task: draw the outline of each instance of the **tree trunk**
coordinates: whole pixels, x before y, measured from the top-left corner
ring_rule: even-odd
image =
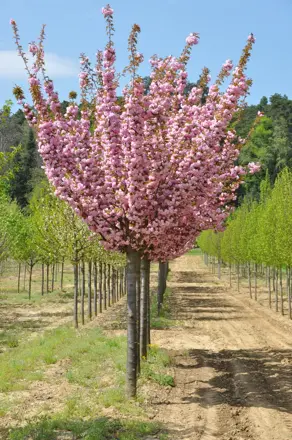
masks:
[[[46,292],[48,295],[49,291],[49,264],[47,264],[46,267]]]
[[[232,286],[232,266],[230,262],[229,267],[229,277],[230,289]]]
[[[116,270],[115,268],[115,277],[116,287],[115,291],[116,297],[116,302],[117,302],[120,300],[121,296],[121,294],[120,290],[121,284],[120,270],[119,266]]]
[[[257,265],[255,262],[255,271],[254,275],[255,283],[255,299],[257,302]]]
[[[27,270],[26,265],[25,263],[24,273],[23,288],[24,292],[26,288],[26,268]]]
[[[284,304],[283,291],[283,287],[282,270],[282,266],[280,269],[280,275],[279,279],[280,283],[280,293],[281,309],[281,314],[284,315]]]
[[[278,312],[278,269],[276,269],[276,273],[275,286],[275,298],[276,312]]]
[[[30,264],[29,277],[29,290],[28,288],[29,301],[31,298],[31,292],[32,280],[32,276],[33,266],[34,265]]]
[[[104,303],[104,310],[108,309],[107,308],[107,266],[105,262],[104,265],[104,274],[103,272],[104,278],[103,287]]]
[[[120,272],[120,296],[121,298],[124,294],[123,289],[123,270],[121,267]]]
[[[21,263],[19,263],[18,268],[18,286],[17,290],[19,294],[20,293],[20,289],[21,275]]]
[[[115,281],[116,285],[115,290],[115,301],[118,302],[121,296],[120,289],[120,269],[118,268],[116,269],[115,270]]]
[[[237,290],[239,293],[240,289],[240,267],[239,262],[236,267],[237,267]]]
[[[150,268],[150,260],[143,258],[141,261],[141,299],[140,322],[140,354],[142,358],[147,358],[147,344],[148,334],[147,336],[148,328],[148,310],[149,288],[149,284],[150,278],[149,274]]]
[[[269,302],[269,306],[271,309],[271,285],[270,270],[270,265],[268,268],[268,286]]]
[[[85,323],[85,313],[84,309],[85,297],[85,287],[86,283],[85,276],[85,264],[84,259],[81,263],[81,318],[83,326]]]
[[[74,272],[74,322],[75,328],[78,328],[78,291],[79,283],[78,278],[79,274],[78,265],[77,261],[75,261],[73,266]]]
[[[116,289],[117,285],[116,276],[116,270],[113,265],[112,267],[111,282],[111,290],[112,300],[112,304],[114,304],[118,301],[116,301],[117,293]]]
[[[136,291],[136,285],[138,266],[140,256],[138,252],[128,248],[127,255],[127,297],[128,319],[127,338],[128,342],[127,351],[127,364],[126,387],[128,397],[136,397],[137,381],[137,324]]]
[[[151,262],[149,262],[149,267],[147,283],[148,283],[148,290],[147,295],[148,293],[147,302],[147,341],[147,345],[148,347],[151,343],[151,303],[152,297],[151,299],[150,280]]]
[[[112,271],[112,301],[114,305],[117,302],[118,298],[118,287],[117,289],[118,270],[116,270],[113,266]]]
[[[158,281],[158,287],[157,300],[158,312],[158,316],[160,316],[162,304],[163,304],[164,294],[166,287],[166,279],[167,275],[166,270],[166,263],[164,262],[159,262]]]
[[[108,305],[110,308],[111,304],[111,266],[112,265],[108,264],[107,279],[107,284],[108,300]]]
[[[92,263],[90,260],[88,263],[88,316],[91,321],[92,318]]]
[[[141,367],[140,366],[140,321],[141,301],[141,259],[139,259],[137,263],[138,265],[137,271],[136,286],[136,291],[137,311],[137,361],[137,373],[140,374]]]
[[[97,302],[98,290],[97,283],[98,279],[97,274],[97,263],[98,262],[94,261],[94,315],[97,316]]]
[[[51,287],[52,293],[54,290],[54,286],[55,270],[55,264],[53,264],[52,267],[52,274]]]
[[[250,262],[248,262],[248,280],[249,288],[250,298],[252,298],[252,294],[251,279],[251,273]]]
[[[41,267],[42,271],[41,284],[41,294],[43,297],[44,293],[44,287],[45,279],[44,268],[44,264],[42,264]]]
[[[64,274],[64,258],[62,259],[61,268],[61,273],[60,284],[60,288],[62,292],[63,290]]]
[[[78,276],[79,286],[79,294],[81,297],[82,283],[82,277],[81,270],[81,266],[80,261],[78,267],[79,272]]]
[[[120,278],[121,280],[120,273],[120,268],[116,268],[118,269],[115,269],[115,277],[116,289],[115,287],[116,302],[120,301],[121,295],[120,289],[121,285]]]
[[[103,281],[103,265],[100,261],[99,266],[99,313],[102,313],[102,303],[103,297],[102,293]]]

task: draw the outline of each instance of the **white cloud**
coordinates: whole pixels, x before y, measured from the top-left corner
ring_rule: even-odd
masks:
[[[48,74],[52,79],[58,77],[74,77],[78,75],[78,61],[74,62],[70,58],[62,57],[56,54],[52,53],[46,53],[45,60],[46,58],[46,69]],[[24,78],[26,74],[25,75],[24,65],[22,59],[17,55],[16,51],[0,51],[0,78],[17,79]]]

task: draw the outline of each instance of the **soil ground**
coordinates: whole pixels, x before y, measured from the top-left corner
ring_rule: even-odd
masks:
[[[145,419],[163,424],[171,440],[292,440],[292,322],[249,298],[246,288],[240,293],[229,288],[229,279],[227,273],[221,281],[207,269],[199,255],[186,255],[170,263],[171,273],[169,283],[171,294],[169,298],[171,315],[168,328],[152,330],[152,343],[168,350],[173,360],[172,373],[175,379],[175,387],[149,388]],[[45,382],[36,380],[21,398],[21,402],[14,412],[3,417],[0,425],[8,427],[20,424],[34,416],[50,414],[71,394],[74,387],[66,379],[66,361],[48,367]],[[100,326],[112,334],[125,334],[125,298],[103,315],[92,321],[87,327]],[[47,327],[54,327],[70,320],[71,298],[55,307],[50,303],[48,311],[51,319],[46,316],[46,325],[39,325],[37,332]],[[40,311],[38,304],[30,307],[30,312],[13,309],[9,322],[24,320],[21,314],[26,313],[25,319],[31,321],[36,310]],[[116,412],[107,407],[108,416],[115,417]],[[152,274],[152,282],[156,283],[156,274]],[[146,437],[152,440],[160,437]]]
[[[285,318],[249,299],[246,294],[231,291],[226,280],[220,281],[208,271],[200,256],[186,255],[171,263],[171,279],[169,283],[172,293],[170,300],[173,317],[181,322],[179,328],[153,331],[153,342],[171,351],[174,362],[175,386],[167,395],[152,401],[157,410],[155,418],[167,426],[171,439],[198,440],[292,440],[292,323]]]

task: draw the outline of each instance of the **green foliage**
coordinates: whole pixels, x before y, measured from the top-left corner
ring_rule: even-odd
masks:
[[[10,196],[17,201],[20,206],[23,207],[27,206],[29,199],[34,187],[39,180],[45,176],[40,167],[40,159],[37,151],[37,147],[33,130],[30,127],[26,132],[24,136],[21,149],[16,156],[14,161],[17,166],[17,170],[15,173],[10,185]]]
[[[258,111],[264,112],[265,116],[258,125],[252,132],[247,143],[242,150],[239,159],[239,163],[245,165],[249,162],[258,161],[261,163],[262,167],[261,171],[251,176],[247,176],[245,185],[241,186],[238,192],[240,204],[246,196],[250,199],[259,201],[260,193],[260,186],[261,180],[265,178],[267,170],[273,185],[279,173],[286,167],[291,169],[292,163],[292,100],[290,100],[284,95],[274,94],[268,99],[263,97],[258,106],[248,106],[243,113],[241,121],[236,126],[237,133],[244,138],[246,138],[252,127],[255,118]]]
[[[13,248],[13,226],[15,222],[15,218],[19,211],[17,205],[14,203],[10,203],[6,196],[0,193],[0,261],[6,260],[11,253]]]
[[[214,231],[204,231],[199,237],[198,242],[203,252],[216,256],[218,258],[222,257],[225,262],[230,263],[241,263],[252,262],[258,264],[263,263],[269,266],[280,267],[284,266],[291,267],[292,261],[292,172],[285,168],[277,177],[274,187],[271,189],[269,174],[262,182],[260,188],[261,191],[259,201],[250,203],[246,202],[229,218],[226,229],[222,235],[220,245],[214,246],[214,237],[220,238]]]
[[[222,232],[216,232],[212,230],[206,230],[201,233],[197,240],[198,245],[199,245],[201,250],[204,252],[208,253],[210,255],[215,256],[219,259],[221,259],[221,257],[222,249],[221,251],[222,244],[221,244],[223,236],[222,237]]]
[[[46,179],[35,188],[29,204],[29,209],[34,226],[39,256],[42,262],[49,264],[59,261],[70,260],[74,265],[82,260],[89,261],[101,261],[113,264],[117,266],[125,266],[125,257],[119,253],[109,252],[105,251],[100,244],[100,240],[97,235],[89,231],[88,227],[84,221],[77,216],[71,207],[55,196]]]

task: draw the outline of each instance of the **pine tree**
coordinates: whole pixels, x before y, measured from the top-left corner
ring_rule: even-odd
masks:
[[[37,150],[35,138],[33,130],[30,127],[24,137],[22,148],[15,157],[15,164],[17,169],[11,183],[10,192],[11,199],[15,199],[22,208],[27,206],[29,198],[35,184],[43,175],[39,165],[40,165],[40,161]]]

